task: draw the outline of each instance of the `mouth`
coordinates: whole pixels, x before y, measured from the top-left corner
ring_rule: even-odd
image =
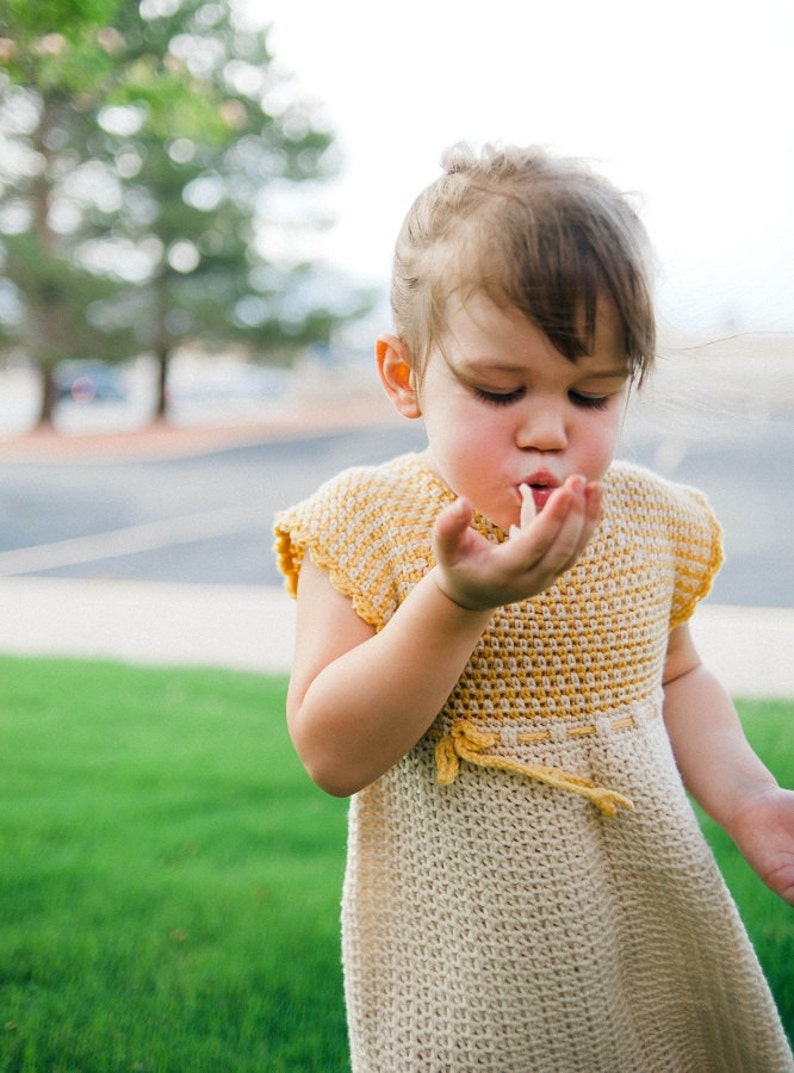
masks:
[[[519,484],[518,489],[521,484],[526,484],[531,490],[536,510],[541,511],[559,485],[559,481],[552,475],[544,471],[537,472],[526,478]],[[522,497],[519,489],[518,492],[519,499]]]

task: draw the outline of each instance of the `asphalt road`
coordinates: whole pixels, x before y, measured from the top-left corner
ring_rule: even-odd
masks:
[[[188,458],[150,461],[39,464],[15,462],[0,465],[0,576],[107,578],[214,584],[281,584],[273,562],[271,527],[274,511],[309,494],[322,480],[350,464],[378,462],[405,450],[422,449],[424,436],[417,422],[376,431],[369,429],[226,449]],[[728,559],[710,597],[714,603],[778,607],[794,607],[794,498],[791,494],[794,428],[788,408],[774,409],[743,415],[691,409],[673,423],[661,412],[640,413],[629,425],[621,454],[706,491],[725,527]]]
[[[276,510],[308,494],[324,479],[350,464],[376,462],[423,444],[417,425],[380,430],[369,430],[231,448],[193,457],[156,461],[58,463],[54,465],[19,463],[0,465],[0,576],[107,578],[196,583],[245,584],[281,584],[272,556],[272,518]]]

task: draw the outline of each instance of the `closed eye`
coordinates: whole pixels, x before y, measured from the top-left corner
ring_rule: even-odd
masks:
[[[483,389],[477,388],[472,389],[476,397],[492,405],[499,406],[505,406],[517,401],[525,396],[526,389],[522,387],[513,391],[504,393],[487,391]]]
[[[575,406],[586,409],[603,409],[608,405],[610,395],[600,396],[593,396],[580,393],[572,390],[569,394],[569,399]]]

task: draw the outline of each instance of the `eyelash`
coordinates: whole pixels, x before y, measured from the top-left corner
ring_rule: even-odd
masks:
[[[572,402],[580,408],[601,410],[606,408],[609,398],[608,396],[589,396],[580,394],[576,392],[571,392],[569,396]]]
[[[505,406],[519,400],[525,394],[525,390],[521,388],[509,393],[496,393],[477,388],[474,388],[474,394],[483,401],[496,406]]]
[[[475,388],[474,393],[480,400],[495,406],[507,406],[517,401],[525,395],[524,387],[510,393],[499,393],[489,392],[482,389]],[[589,396],[571,391],[569,397],[572,403],[579,408],[601,410],[606,408],[609,400],[609,396]]]

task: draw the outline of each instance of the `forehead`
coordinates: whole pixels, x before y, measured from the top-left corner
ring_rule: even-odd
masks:
[[[612,303],[607,298],[597,302],[595,326],[590,352],[574,359],[562,354],[543,331],[518,309],[498,305],[481,292],[466,296],[459,292],[449,297],[444,326],[439,348],[447,359],[457,364],[485,363],[498,368],[517,368],[529,361],[560,358],[582,369],[603,370],[610,375],[628,371],[628,362],[621,321]]]

